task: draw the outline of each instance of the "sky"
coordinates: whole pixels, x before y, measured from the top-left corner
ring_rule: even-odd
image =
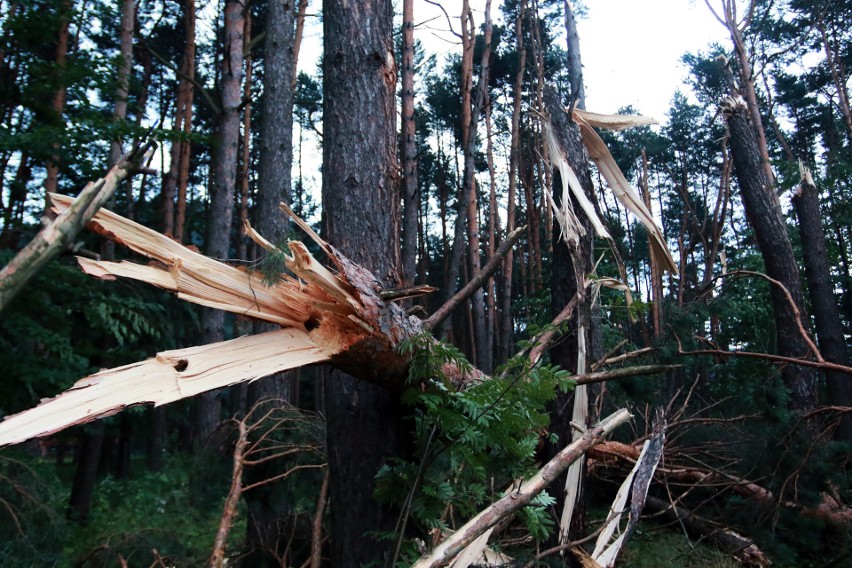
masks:
[[[615,112],[622,106],[632,105],[643,114],[653,117],[662,122],[674,93],[686,76],[686,70],[679,60],[683,54],[704,49],[714,41],[726,45],[732,40],[725,29],[716,19],[702,0],[586,0],[588,15],[578,23],[584,71],[588,109],[598,112]]]
[[[679,59],[685,52],[705,49],[711,42],[731,43],[726,31],[714,17],[703,0],[584,0],[586,14],[578,21],[588,109],[598,112],[613,113],[623,106],[631,105],[642,113],[663,122],[670,102],[677,88],[683,84],[686,72]],[[451,25],[440,8],[424,0],[415,0],[415,38],[423,43],[427,51],[438,54],[439,61],[448,53],[461,51],[458,39],[447,31],[450,24],[457,32],[460,28],[458,15],[461,8],[461,0],[441,0],[450,17]],[[306,26],[304,44],[299,64],[301,68],[313,74],[321,51],[321,25],[317,18],[309,18]],[[470,0],[477,29],[482,24],[485,0]],[[492,11],[495,22],[499,22],[501,0],[493,0]],[[312,0],[310,12],[316,12],[320,0]],[[396,13],[401,15],[401,1],[397,1]],[[709,0],[715,5],[719,0]]]

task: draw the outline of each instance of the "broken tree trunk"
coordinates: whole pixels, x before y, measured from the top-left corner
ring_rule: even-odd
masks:
[[[407,360],[394,349],[400,341],[422,331],[418,318],[407,316],[402,309],[379,298],[380,286],[371,273],[344,257],[307,228],[339,272],[335,273],[321,265],[300,242],[291,242],[286,264],[292,275],[282,275],[280,282],[267,287],[259,274],[240,270],[204,256],[134,222],[102,208],[89,225],[91,229],[153,260],[148,266],[129,262],[103,262],[79,258],[83,270],[94,277],[110,280],[119,276],[142,280],[178,294],[184,300],[278,324],[282,330],[196,347],[164,352],[146,361],[104,371],[78,381],[71,389],[31,410],[10,417],[0,424],[0,445],[15,443],[118,412],[127,406],[143,403],[164,404],[239,382],[254,380],[273,373],[327,360],[358,377],[395,390],[401,389],[407,375]],[[75,199],[55,194],[50,197],[56,212],[61,215],[73,207]],[[249,233],[267,247],[273,247],[250,228]]]

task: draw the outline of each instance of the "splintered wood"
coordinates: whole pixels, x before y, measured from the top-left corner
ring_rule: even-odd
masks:
[[[399,341],[420,330],[416,318],[409,318],[397,306],[383,302],[379,296],[381,288],[369,272],[349,261],[302,224],[340,272],[336,273],[319,263],[301,242],[290,242],[285,264],[289,272],[273,285],[264,284],[260,274],[226,265],[180,245],[167,237],[102,208],[87,227],[152,260],[147,266],[131,262],[108,262],[79,258],[84,272],[100,279],[133,278],[176,293],[180,298],[193,303],[279,324],[282,330],[201,346],[164,352],[146,361],[100,372],[79,381],[69,390],[31,409],[0,421],[0,445],[12,444],[116,413],[128,406],[145,403],[161,405],[229,385],[320,362],[332,362],[369,380],[398,381],[407,367],[394,348]],[[74,198],[51,194],[52,212],[60,214],[73,204]],[[264,247],[272,246],[249,228],[251,235]],[[373,357],[380,364],[361,365]]]

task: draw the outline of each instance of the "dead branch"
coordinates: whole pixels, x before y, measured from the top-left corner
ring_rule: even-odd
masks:
[[[607,356],[596,362],[590,367],[593,372],[602,367],[607,366],[626,361],[626,360],[640,357],[656,351],[656,348],[652,347],[646,347],[648,348],[643,348],[616,356]]]
[[[212,553],[208,565],[212,568],[220,568],[224,565],[225,549],[230,531],[237,514],[237,508],[243,492],[242,477],[244,466],[244,455],[249,442],[248,437],[248,429],[244,420],[236,421],[238,432],[238,436],[233,455],[233,463],[231,483],[215,539]]]
[[[718,278],[746,276],[758,277],[764,279],[781,290],[785,297],[794,315],[798,330],[800,334],[818,362],[824,363],[825,361],[820,351],[810,336],[805,328],[800,311],[790,292],[783,283],[763,273],[754,271],[742,270],[737,270],[728,273],[719,275]]]
[[[729,351],[718,349],[710,349],[683,351],[679,346],[678,355],[688,356],[707,355],[713,355],[721,358],[732,357],[737,357],[758,359],[762,359],[767,361],[797,365],[837,371],[848,375],[852,375],[852,367],[838,364],[827,361],[822,362],[764,353],[745,351]]]
[[[644,365],[640,366],[625,367],[608,371],[602,371],[583,374],[572,378],[578,385],[595,383],[635,376],[656,374],[663,373],[677,369],[682,365]]]
[[[576,292],[569,302],[557,316],[552,321],[549,328],[531,341],[533,347],[530,352],[529,361],[531,365],[535,366],[543,354],[550,346],[557,334],[559,326],[560,326],[571,317],[580,299],[580,294]]]
[[[322,557],[322,523],[328,494],[329,482],[329,473],[328,468],[326,468],[323,479],[317,504],[316,512],[314,517],[312,530],[311,543],[310,568],[320,568]]]
[[[440,544],[429,554],[421,558],[414,564],[414,568],[435,568],[445,565],[476,538],[505,518],[529,504],[531,500],[543,490],[575,461],[580,458],[590,448],[599,443],[616,428],[630,419],[631,415],[627,410],[621,409],[603,420],[596,426],[587,430],[581,437],[561,451],[531,478],[517,489],[485,509]]]
[[[95,214],[112,196],[119,185],[153,154],[156,146],[152,141],[123,157],[102,178],[86,185],[73,205],[46,225],[0,272],[0,310],[1,312],[37,272],[72,244],[73,240],[86,224]]]
[[[503,242],[478,275],[469,282],[433,314],[422,323],[423,330],[431,330],[441,323],[462,303],[481,287],[496,271],[502,264],[503,259],[521,235],[526,230],[526,226],[517,228],[507,235]]]
[[[277,475],[265,478],[250,484],[244,484],[243,475],[247,467],[268,461],[302,453],[313,453],[322,454],[320,446],[309,444],[279,444],[270,438],[273,432],[279,431],[293,421],[297,428],[299,420],[289,415],[287,403],[279,400],[264,399],[255,403],[242,419],[230,421],[236,426],[237,437],[233,452],[233,464],[230,488],[224,505],[212,552],[208,564],[210,568],[220,568],[224,565],[227,540],[238,513],[238,505],[243,495],[250,490],[284,479],[298,471],[306,469],[326,468],[325,463],[293,465]],[[327,468],[320,496],[320,504],[324,506],[324,496],[323,491],[327,492]],[[319,538],[321,536],[321,522],[322,514],[321,510],[316,514],[320,520]],[[288,447],[287,451],[274,451],[283,446]],[[264,429],[258,437],[254,436],[260,429]],[[264,458],[254,458],[258,454],[264,454]],[[263,413],[258,416],[259,412],[264,409]],[[277,416],[283,412],[285,416]]]

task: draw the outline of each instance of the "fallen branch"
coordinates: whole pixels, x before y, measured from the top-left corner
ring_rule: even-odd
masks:
[[[621,409],[600,422],[597,426],[588,429],[581,437],[561,451],[532,477],[517,489],[486,508],[440,544],[429,554],[423,557],[414,564],[414,568],[436,568],[445,565],[475,539],[505,518],[526,506],[542,491],[590,448],[599,443],[616,428],[630,419],[631,415],[627,410]]]
[[[534,366],[549,347],[557,335],[558,328],[573,315],[574,311],[580,299],[580,295],[576,292],[569,302],[557,316],[552,321],[549,328],[531,341],[533,346],[530,352],[529,359],[530,364]]]
[[[1,312],[37,272],[72,244],[73,240],[95,214],[112,196],[119,185],[153,154],[155,145],[151,142],[127,155],[111,168],[103,178],[86,185],[77,198],[74,204],[44,227],[0,272],[0,310]]]
[[[611,380],[636,376],[658,374],[663,373],[681,368],[681,365],[644,365],[640,366],[625,367],[608,371],[601,371],[583,374],[575,377],[571,377],[578,385],[602,382]]]
[[[460,304],[466,300],[484,284],[496,271],[502,264],[503,259],[527,227],[523,225],[509,233],[499,247],[476,277],[469,282],[433,314],[423,322],[423,329],[428,330],[433,329],[447,318]]]

